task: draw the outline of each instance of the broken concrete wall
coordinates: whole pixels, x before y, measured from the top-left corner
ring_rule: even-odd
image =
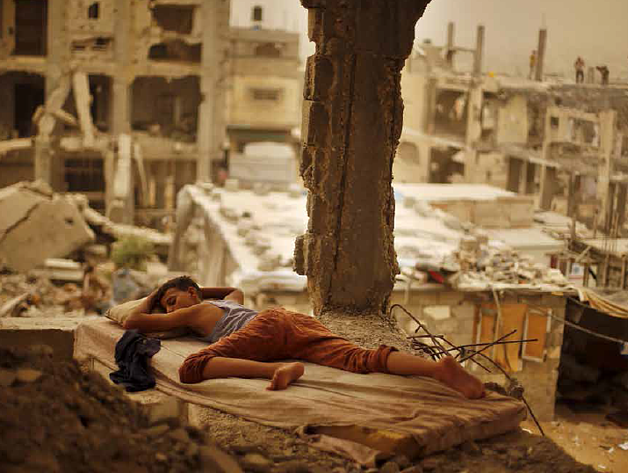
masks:
[[[303,112],[303,152],[301,174],[309,191],[308,213],[310,218],[307,233],[297,239],[295,253],[297,273],[308,275],[308,287],[316,314],[336,307],[345,310],[380,312],[385,310],[398,268],[393,244],[394,200],[391,184],[392,176],[392,163],[402,126],[403,106],[400,90],[401,69],[412,48],[415,25],[429,1],[365,2],[347,2],[339,0],[302,0],[303,5],[309,9],[309,38],[317,44],[317,53],[307,60]]]
[[[472,177],[472,182],[477,183],[482,183],[501,188],[506,190],[508,181],[508,169],[507,162],[502,153],[498,152],[488,152],[486,153],[478,153],[475,165],[470,173]]]
[[[67,4],[66,13],[66,22],[71,50],[74,57],[86,60],[108,60],[114,58],[114,35],[116,16],[114,0],[105,1],[85,0],[72,0]]]
[[[43,263],[45,259],[65,256],[89,242],[94,240],[94,234],[87,225],[79,209],[69,199],[56,195],[45,185],[40,182],[33,183],[21,183],[0,190],[0,260],[10,268],[16,271],[23,272],[31,269]]]
[[[229,64],[230,74],[229,87],[226,93],[226,105],[231,151],[240,154],[247,143],[261,141],[296,142],[291,131],[300,125],[303,81],[302,66],[298,51],[299,47],[299,35],[295,33],[280,31],[239,28],[231,28],[230,35],[231,46]]]
[[[505,143],[512,144],[523,144],[527,143],[529,126],[528,121],[527,99],[522,95],[516,95],[511,97],[498,109],[497,128],[497,142],[501,144]]]

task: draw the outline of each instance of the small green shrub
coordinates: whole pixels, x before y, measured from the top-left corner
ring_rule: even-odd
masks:
[[[130,236],[121,239],[114,243],[112,247],[111,258],[118,268],[126,268],[138,270],[144,270],[146,262],[154,253],[154,245],[149,241],[140,237]]]

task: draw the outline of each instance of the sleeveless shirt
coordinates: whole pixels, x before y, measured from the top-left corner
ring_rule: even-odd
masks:
[[[209,300],[203,302],[211,304],[223,310],[224,315],[216,324],[212,331],[209,335],[199,338],[204,341],[215,343],[221,338],[235,332],[243,327],[258,314],[258,312],[243,306],[233,301],[223,300]]]

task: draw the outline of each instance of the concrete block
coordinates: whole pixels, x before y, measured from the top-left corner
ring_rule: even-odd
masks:
[[[94,234],[85,221],[80,211],[70,200],[60,196],[54,196],[50,198],[42,198],[26,212],[18,216],[12,211],[7,219],[15,223],[8,228],[6,223],[0,223],[0,227],[6,228],[0,241],[0,257],[11,268],[19,272],[24,272],[44,263],[47,258],[63,257],[84,245],[94,240]],[[28,190],[17,194],[10,194],[8,204],[0,202],[0,206],[7,206],[12,202],[19,208],[25,209],[33,203],[32,193]],[[5,217],[0,213],[0,222],[5,222]]]
[[[24,348],[33,346],[46,345],[53,350],[52,359],[62,361],[71,360],[73,355],[74,337],[74,332],[81,320],[76,318],[1,318],[0,323],[0,345],[6,348]]]
[[[48,198],[30,189],[25,184],[17,184],[15,185],[6,187],[0,190],[0,240],[6,231],[14,226],[37,205]]]

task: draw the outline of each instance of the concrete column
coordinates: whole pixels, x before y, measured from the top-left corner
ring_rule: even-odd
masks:
[[[550,209],[554,191],[554,183],[551,176],[555,176],[555,168],[553,173],[549,171],[547,165],[541,165],[540,182],[540,190],[538,198],[538,207],[543,210],[548,210]],[[555,134],[552,128],[551,123],[552,113],[554,110],[552,107],[548,107],[545,118],[544,137],[542,148],[542,159],[545,161],[550,161],[551,147]]]
[[[546,48],[547,38],[547,30],[542,28],[539,32],[539,40],[537,52],[536,70],[535,79],[537,81],[543,81],[544,64]]]
[[[197,131],[198,158],[197,163],[197,181],[211,181],[211,162],[222,158],[220,150],[224,133],[225,121],[224,117],[225,111],[224,101],[220,96],[219,88],[217,83],[220,78],[221,58],[224,42],[222,35],[228,24],[229,9],[218,0],[206,0],[201,4],[203,27],[200,86],[202,101],[199,107],[199,115]],[[218,130],[219,126],[224,130]]]
[[[479,76],[482,74],[483,57],[484,49],[485,28],[483,25],[479,25],[477,29],[476,44],[476,48],[474,54],[474,65],[473,69],[474,75]]]
[[[613,202],[609,194],[609,190],[611,183],[611,178],[614,167],[614,159],[617,158],[617,150],[621,151],[621,146],[617,143],[618,134],[616,133],[617,113],[615,110],[607,110],[599,113],[600,123],[600,143],[601,159],[598,168],[597,196],[601,203],[602,223],[603,227],[606,231],[610,230],[612,222],[612,212]]]
[[[557,170],[555,167],[543,166],[541,172],[541,189],[539,207],[544,210],[550,210],[553,198],[558,188],[557,175]]]
[[[571,172],[568,185],[568,196],[567,215],[573,218],[577,217],[577,212],[578,208],[580,191],[581,181],[581,176]]]
[[[446,59],[449,67],[453,67],[454,63],[454,59],[455,51],[454,53],[455,41],[455,22],[448,22],[447,41],[447,54]]]
[[[478,152],[475,146],[480,139],[482,131],[481,122],[481,117],[483,102],[483,93],[481,81],[477,81],[471,87],[468,94],[467,119],[466,137],[465,164],[464,175],[466,183],[473,183],[475,180],[475,167],[477,163],[478,156]]]
[[[347,2],[343,0],[301,0],[309,12],[309,38],[316,43],[316,54],[307,59],[304,93],[302,133],[303,143],[301,174],[309,191],[308,206],[309,223],[306,234],[297,238],[295,253],[295,270],[308,276],[308,287],[315,313],[337,309],[371,313],[385,311],[398,269],[393,243],[394,199],[392,188],[392,163],[401,132],[403,107],[400,90],[401,69],[412,48],[415,25],[427,5],[427,0],[399,0],[384,2]]]
[[[47,57],[45,86],[46,102],[50,99],[55,89],[60,85],[63,75],[69,73],[67,63],[69,56],[65,21],[66,15],[66,2],[62,0],[48,0],[47,47]],[[34,155],[34,179],[40,179],[52,186],[53,180],[54,151],[51,147],[50,134],[35,138]]]
[[[447,47],[449,51],[455,47],[455,23],[453,22],[449,22],[448,24],[447,39]]]
[[[626,219],[626,207],[628,195],[628,186],[624,183],[618,183],[617,186],[616,198],[617,198],[615,210],[616,214],[618,215],[617,226],[620,232],[618,236],[620,237],[623,226]]]

